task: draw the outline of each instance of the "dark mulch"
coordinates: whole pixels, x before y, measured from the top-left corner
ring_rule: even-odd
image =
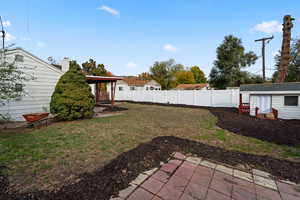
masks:
[[[159,166],[160,161],[166,161],[173,151],[189,152],[208,159],[226,163],[231,165],[246,164],[249,166],[254,166],[267,171],[279,178],[289,179],[295,182],[300,182],[300,163],[296,163],[289,161],[275,159],[267,156],[258,156],[234,151],[230,151],[189,140],[177,138],[172,136],[157,137],[150,142],[143,144],[132,150],[122,154],[104,167],[92,173],[81,174],[81,181],[74,184],[65,186],[57,191],[52,192],[44,191],[22,194],[8,194],[4,192],[0,193],[0,199],[5,199],[9,200],[16,199],[26,199],[31,200],[35,199],[60,200],[82,200],[99,199],[103,200],[108,199],[112,194],[117,194],[119,190],[126,188],[130,182],[136,178],[138,174],[146,170]],[[3,184],[0,177],[0,185],[7,185],[6,178]]]
[[[103,111],[104,112],[108,112],[121,111],[128,110],[128,108],[127,108],[116,106],[113,107],[109,106],[110,107],[106,107]]]
[[[296,146],[300,146],[300,120],[275,120],[257,119],[248,115],[238,115],[237,109],[231,108],[209,108],[210,112],[218,118],[217,125],[222,128],[228,130],[237,134],[255,138],[266,141],[282,145]]]

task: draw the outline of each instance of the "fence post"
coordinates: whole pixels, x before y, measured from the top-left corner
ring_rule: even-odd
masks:
[[[164,102],[167,103],[167,91],[161,91],[164,92]]]
[[[196,90],[193,90],[193,105],[196,105]]]
[[[213,90],[210,90],[210,107],[213,107]]]

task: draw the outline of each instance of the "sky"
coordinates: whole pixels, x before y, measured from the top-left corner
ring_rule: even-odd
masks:
[[[22,48],[45,60],[50,56],[59,61],[66,56],[81,63],[91,58],[105,65],[107,69],[116,75],[136,75],[140,73],[149,71],[149,67],[156,61],[164,61],[171,58],[188,67],[198,65],[208,76],[216,56],[216,49],[222,42],[225,36],[231,34],[242,39],[243,44],[247,51],[254,51],[259,57],[256,64],[246,69],[254,74],[261,74],[261,44],[253,41],[259,38],[274,35],[274,39],[266,46],[266,56],[267,76],[271,76],[274,69],[274,56],[281,47],[282,35],[281,28],[284,15],[289,14],[295,18],[292,34],[292,38],[300,37],[300,4],[295,0],[203,0],[79,0],[11,0],[7,1],[1,0],[0,13],[4,22],[5,29],[7,33],[6,42]]]

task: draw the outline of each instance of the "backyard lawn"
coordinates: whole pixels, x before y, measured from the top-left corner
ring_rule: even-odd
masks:
[[[0,166],[3,165],[7,167],[5,171],[8,175],[12,189],[20,191],[31,191],[44,189],[51,190],[56,189],[62,185],[77,182],[81,173],[94,171],[104,165],[121,153],[130,150],[142,143],[150,141],[154,138],[160,136],[175,136],[200,142],[230,150],[240,151],[252,154],[268,155],[277,158],[299,161],[299,147],[291,147],[271,143],[256,139],[235,134],[222,129],[216,126],[217,120],[207,109],[200,109],[124,103],[120,106],[128,108],[122,115],[113,116],[104,118],[98,118],[68,122],[61,122],[53,124],[47,127],[37,129],[11,130],[0,131]]]

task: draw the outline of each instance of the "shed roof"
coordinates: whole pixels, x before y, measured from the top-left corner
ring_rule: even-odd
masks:
[[[300,82],[290,82],[288,83],[271,83],[259,84],[255,84],[241,85],[240,87],[240,91],[300,91]]]

